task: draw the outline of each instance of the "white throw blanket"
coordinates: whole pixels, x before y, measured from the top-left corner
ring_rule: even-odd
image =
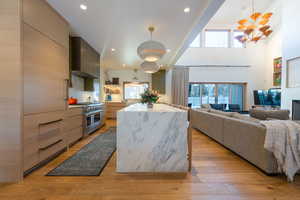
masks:
[[[272,120],[270,121],[261,121],[262,124],[265,125],[267,130],[266,133],[264,148],[273,153],[277,161],[278,167],[279,172],[284,172],[287,176],[289,181],[294,181],[294,176],[300,168],[300,125],[295,122],[288,120]]]

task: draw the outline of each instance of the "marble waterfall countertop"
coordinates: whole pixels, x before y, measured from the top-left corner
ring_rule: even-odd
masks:
[[[166,105],[162,104],[154,104],[154,108],[147,108],[147,105],[139,104],[133,104],[117,112],[117,172],[125,173],[136,172],[188,172],[188,142],[187,138],[188,119],[188,115],[187,111]]]
[[[183,110],[170,106],[169,106],[165,104],[153,104],[153,108],[148,108],[146,104],[137,103],[124,108],[118,112],[185,112],[187,111]]]

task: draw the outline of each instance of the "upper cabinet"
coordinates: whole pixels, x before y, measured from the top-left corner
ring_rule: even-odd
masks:
[[[22,51],[22,56],[23,72],[24,76],[23,80],[24,94],[24,114],[26,115],[53,112],[56,111],[65,111],[67,104],[67,96],[69,69],[69,24],[44,0],[23,0]]]
[[[152,90],[156,91],[160,94],[165,94],[166,86],[165,88],[166,77],[165,79],[166,75],[166,71],[165,70],[161,70],[153,74],[152,75]]]
[[[44,34],[51,39],[57,43],[65,47],[65,48],[69,48],[69,26],[67,21],[62,17],[49,5],[45,1],[37,0],[23,0],[23,22],[33,27],[38,31]]]
[[[86,78],[99,78],[100,74],[99,72],[100,68],[100,57],[99,53],[95,50],[85,41],[82,38],[78,37],[72,37],[71,40],[71,47],[72,45],[71,54],[71,68],[73,73],[79,76]]]

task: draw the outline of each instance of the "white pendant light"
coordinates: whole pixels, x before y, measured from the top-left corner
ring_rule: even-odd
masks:
[[[142,70],[146,73],[153,73],[157,72],[160,68],[159,64],[158,66],[157,63],[153,62],[150,62],[146,61],[142,63],[141,66]]]
[[[149,30],[151,35],[151,39],[147,41],[142,43],[137,49],[137,52],[141,59],[142,59],[149,62],[155,62],[161,59],[166,53],[166,49],[164,45],[162,43],[155,41],[152,40],[152,34],[155,29],[153,28],[155,27],[149,27],[148,31]]]

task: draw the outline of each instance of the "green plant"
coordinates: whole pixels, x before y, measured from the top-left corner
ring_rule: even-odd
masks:
[[[151,91],[150,89],[146,89],[146,91],[145,92],[141,94],[141,103],[146,103],[150,104],[155,103],[159,100],[159,96],[157,92]]]

